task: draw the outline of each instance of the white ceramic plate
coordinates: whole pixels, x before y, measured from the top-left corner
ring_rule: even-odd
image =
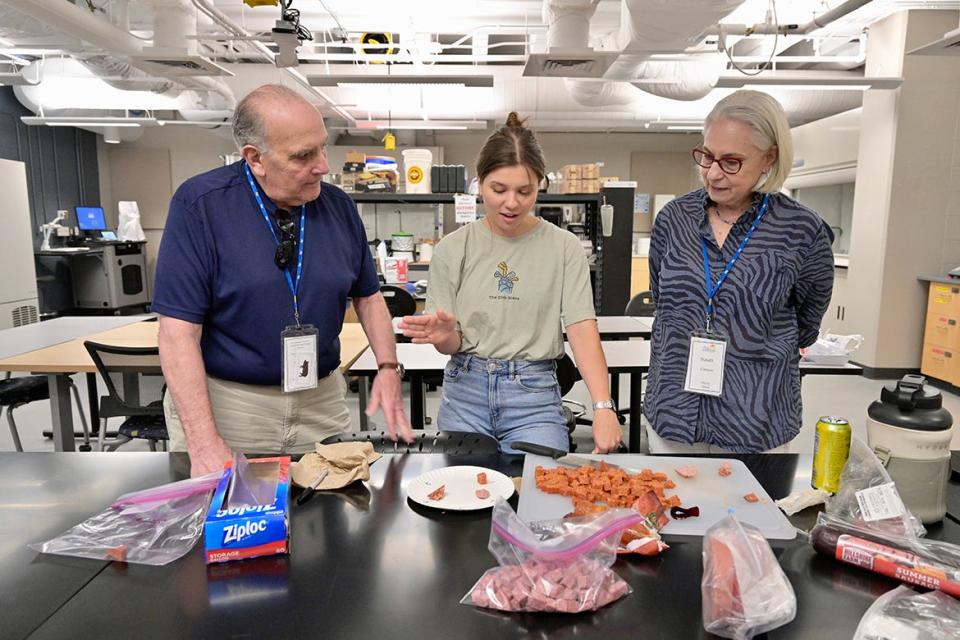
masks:
[[[424,473],[412,480],[407,489],[409,498],[415,502],[433,508],[452,510],[474,510],[492,507],[497,497],[508,498],[514,493],[514,485],[511,479],[498,471],[476,466],[451,466]],[[427,496],[441,486],[445,486],[445,494],[441,500],[431,500]],[[475,492],[479,489],[486,489],[490,494],[489,498],[478,498]],[[487,484],[482,485],[477,482],[477,474],[483,472],[487,477]]]

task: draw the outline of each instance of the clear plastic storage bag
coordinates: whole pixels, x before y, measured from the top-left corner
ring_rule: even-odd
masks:
[[[849,456],[840,476],[838,493],[825,501],[826,513],[833,517],[880,534],[908,538],[919,538],[925,535],[926,531],[922,524],[904,505],[891,478],[879,459],[865,442],[855,437],[851,439]]]
[[[498,567],[488,570],[461,600],[462,604],[505,611],[532,611],[576,613],[596,610],[630,593],[630,586],[611,570],[623,530],[643,522],[641,514],[629,509],[613,509],[580,517],[525,524],[516,514],[506,501],[498,500],[494,507],[490,538],[488,547],[499,563]]]
[[[864,615],[857,628],[853,640],[960,640],[960,601],[938,591],[921,594],[908,587],[901,586],[883,595],[874,602]]]
[[[722,637],[740,640],[764,633],[788,623],[795,618],[797,605],[795,594],[763,534],[753,526],[741,523],[731,514],[708,529],[703,539],[703,576],[701,585],[703,621],[706,631]]]
[[[104,510],[61,535],[48,541],[29,545],[33,549],[43,553],[155,565],[164,565],[181,557],[191,550],[203,534],[203,524],[212,494],[222,474],[217,472],[207,475],[123,495]]]

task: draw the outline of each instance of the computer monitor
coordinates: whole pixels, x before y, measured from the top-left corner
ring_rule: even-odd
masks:
[[[79,229],[86,232],[97,231],[102,231],[107,229],[103,207],[76,206],[75,210],[77,222]]]

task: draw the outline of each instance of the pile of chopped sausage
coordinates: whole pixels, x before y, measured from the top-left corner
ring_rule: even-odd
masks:
[[[658,530],[667,524],[666,509],[681,505],[678,495],[666,496],[665,491],[676,486],[665,474],[646,469],[633,476],[618,468],[613,468],[601,463],[599,467],[551,468],[537,467],[535,473],[536,485],[542,492],[570,496],[573,500],[574,510],[571,516],[579,516],[606,510],[613,507],[629,507],[644,515],[647,520],[646,525],[636,525],[624,531],[618,553],[632,553],[644,555],[655,555],[668,548],[660,537]]]
[[[488,570],[475,585],[470,594],[473,606],[509,611],[541,611],[574,613],[597,610],[629,593],[629,586],[607,566],[583,558],[570,562],[548,561],[532,557],[517,565],[507,565]]]
[[[543,492],[568,496],[572,498],[594,503],[603,503],[610,507],[631,507],[637,499],[652,491],[663,507],[668,508],[681,505],[680,498],[675,495],[667,497],[664,491],[675,488],[676,484],[663,473],[645,469],[634,475],[627,474],[623,469],[610,467],[602,462],[599,467],[585,466],[573,468],[558,467],[549,469],[539,466],[535,470],[536,487]]]

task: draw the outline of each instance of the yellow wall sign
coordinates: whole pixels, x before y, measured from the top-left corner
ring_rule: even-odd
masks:
[[[407,174],[407,183],[418,184],[423,178],[423,173],[420,167],[416,166],[413,166],[408,169]]]

